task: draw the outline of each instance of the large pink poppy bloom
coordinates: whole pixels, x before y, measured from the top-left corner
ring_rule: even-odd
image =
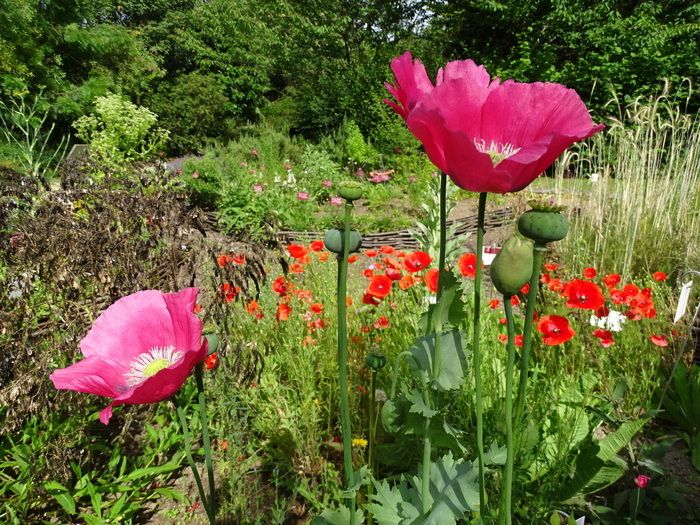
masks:
[[[602,130],[605,126],[594,124],[583,102],[575,91],[555,83],[520,83],[510,80],[503,83],[497,78],[491,79],[486,69],[470,60],[450,62],[438,71],[435,86],[430,80],[423,65],[407,52],[391,61],[396,84],[385,84],[397,102],[385,100],[404,119],[409,129],[422,143],[430,160],[459,186],[470,191],[501,193],[518,191],[526,187],[546,169],[567,147]]]
[[[141,291],[119,299],[99,316],[80,345],[84,359],[66,368],[57,370],[50,376],[55,388],[89,393],[111,398],[113,402],[99,413],[102,423],[107,424],[112,414],[112,408],[118,405],[152,403],[166,399],[179,390],[194,366],[205,358],[207,350],[206,339],[202,340],[202,327],[200,319],[193,313],[198,290],[193,287],[174,293],[165,293],[155,290]]]

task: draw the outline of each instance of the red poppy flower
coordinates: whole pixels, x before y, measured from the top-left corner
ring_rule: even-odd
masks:
[[[390,293],[392,286],[392,280],[385,275],[377,275],[372,278],[368,287],[367,292],[374,296],[378,298],[382,298],[386,297]]]
[[[561,344],[569,340],[575,335],[575,331],[570,327],[569,322],[565,317],[554,315],[545,315],[540,318],[537,325],[538,331],[543,335],[543,345],[553,346]]]
[[[476,273],[476,254],[472,253],[465,253],[459,258],[458,263],[458,267],[461,275],[465,277],[474,278]]]
[[[326,262],[328,259],[330,254],[327,252],[322,252],[318,254],[318,260],[321,262]]]
[[[216,258],[217,262],[217,265],[222,268],[225,268],[228,262],[228,260],[229,256],[225,255],[220,255]]]
[[[409,254],[403,259],[404,265],[408,272],[413,273],[420,271],[424,269],[429,266],[432,261],[431,257],[428,253],[421,251],[416,251]]]
[[[637,488],[641,489],[645,489],[648,485],[648,484],[651,479],[649,476],[645,475],[639,475],[634,478],[634,482]]]
[[[203,310],[203,306],[201,304],[197,303],[196,303],[193,310],[194,313],[199,313]]]
[[[499,317],[498,323],[502,325],[506,325],[507,321],[508,320],[504,317],[500,318]]]
[[[594,315],[599,318],[604,318],[609,316],[610,311],[608,307],[605,305],[595,311]]]
[[[231,257],[231,262],[232,262],[237,265],[244,265],[245,263],[245,255],[243,254],[237,254]]]
[[[511,295],[510,301],[512,306],[519,306],[521,303],[520,299],[517,295],[513,295],[512,297]]]
[[[364,253],[367,257],[371,258],[375,257],[378,253],[377,250],[373,249],[367,249],[369,250],[365,250]]]
[[[307,255],[308,251],[304,246],[296,244],[291,244],[286,248],[290,256],[296,259],[300,259]]]
[[[622,290],[616,289],[611,289],[610,291],[610,295],[611,299],[614,304],[620,304],[624,303],[625,299],[625,296]]]
[[[624,302],[627,303],[635,296],[640,293],[640,289],[636,285],[632,284],[628,284],[623,287],[622,292],[624,296]]]
[[[382,316],[374,323],[374,327],[377,329],[385,329],[389,327],[390,323],[387,317],[386,316]]]
[[[363,276],[366,278],[370,279],[375,275],[373,270],[369,268],[367,268],[363,270]]]
[[[621,276],[617,274],[609,274],[605,276],[604,276],[602,280],[605,285],[609,288],[613,288],[618,284],[621,282]]]
[[[592,279],[596,277],[597,273],[596,269],[591,267],[588,267],[583,270],[583,276],[588,279]]]
[[[556,278],[549,280],[549,281],[547,285],[550,290],[559,293],[563,292],[565,289],[565,285],[557,278]]]
[[[580,279],[574,279],[566,285],[564,292],[568,298],[566,306],[570,308],[576,308],[596,310],[604,305],[604,297],[599,287],[594,283]]]
[[[652,277],[655,281],[660,282],[664,282],[667,278],[667,274],[662,271],[658,271],[653,273]]]
[[[288,290],[288,282],[282,275],[273,281],[272,288],[274,292],[281,296],[285,295]]]
[[[251,300],[246,306],[246,311],[251,314],[255,313],[259,308],[259,303],[255,300]]]
[[[353,254],[348,257],[348,263],[352,264],[353,263],[357,261],[358,257],[356,254]]]
[[[310,243],[310,249],[315,252],[320,252],[323,250],[325,246],[323,241],[321,240],[315,240]]]
[[[381,299],[374,295],[369,292],[365,292],[363,295],[363,300],[362,298],[363,304],[364,304],[376,306],[380,304],[381,303]]]
[[[295,292],[298,297],[302,300],[309,302],[311,302],[312,297],[312,293],[310,290],[306,289],[300,289]]]
[[[288,304],[282,303],[278,305],[276,316],[276,321],[286,321],[291,313],[292,309]]]
[[[312,312],[317,314],[322,313],[324,309],[324,305],[320,303],[313,303],[310,308]]]
[[[544,268],[549,272],[553,272],[557,270],[559,268],[559,264],[549,262],[544,264]]]
[[[515,335],[514,342],[515,346],[519,347],[523,347],[524,341],[524,336],[521,334]]]
[[[651,342],[657,346],[662,347],[667,347],[669,344],[666,336],[662,334],[660,335],[653,334],[650,338]]]
[[[500,303],[499,299],[492,299],[489,303],[489,308],[493,309],[497,309],[499,307]]]
[[[409,275],[404,275],[399,281],[399,288],[402,290],[406,290],[414,285],[414,280],[413,276]]]
[[[233,286],[229,283],[224,283],[219,287],[218,291],[220,296],[227,302],[231,302],[237,297],[240,292],[240,288],[237,286]]]
[[[303,265],[296,263],[289,265],[289,272],[292,273],[304,273]]]
[[[524,295],[528,295],[530,290],[530,284],[528,283],[526,283],[521,287],[520,292]]]
[[[508,336],[505,334],[499,334],[498,337],[499,342],[504,343],[506,343],[508,339]]]
[[[428,290],[433,293],[437,293],[438,289],[438,282],[439,272],[437,268],[432,268],[426,272],[425,277],[425,283]]]
[[[215,352],[206,357],[204,360],[204,364],[207,370],[212,370],[218,367],[219,365],[219,359],[218,354]]]
[[[545,273],[543,272],[540,276],[540,283],[544,284],[548,284],[551,280],[551,276],[547,273]]]
[[[392,254],[396,251],[395,250],[392,246],[384,245],[379,248],[379,252],[383,254],[388,255]]]
[[[612,336],[612,332],[608,330],[596,329],[592,334],[599,340],[600,344],[603,348],[607,348],[613,345],[614,341]]]
[[[387,268],[385,274],[393,281],[399,281],[402,277],[403,275],[401,271],[393,268]]]
[[[600,131],[604,126],[595,126],[584,104],[576,92],[554,83],[539,83],[529,84],[510,81],[501,84],[498,78],[491,79],[486,69],[470,60],[450,62],[438,72],[436,86],[432,84],[421,64],[408,52],[392,60],[391,66],[396,80],[395,84],[386,86],[397,102],[385,101],[404,119],[410,131],[423,143],[427,155],[436,166],[451,177],[457,185],[470,191],[504,193],[522,190],[546,169],[569,146]]]

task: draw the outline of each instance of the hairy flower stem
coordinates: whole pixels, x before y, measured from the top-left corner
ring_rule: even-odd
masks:
[[[347,331],[346,308],[348,260],[350,243],[350,223],[351,211],[353,206],[351,202],[345,201],[343,253],[338,260],[337,310],[338,322],[338,354],[341,430],[343,445],[343,452],[345,481],[348,491],[354,484],[354,475],[352,459],[351,436],[351,425],[348,390],[347,359]],[[356,508],[356,499],[353,495],[350,502],[351,523],[354,523]]]
[[[184,439],[185,454],[189,465],[193,473],[201,501],[211,525],[215,525],[215,520],[214,516],[211,512],[209,503],[198,471],[191,452],[191,440],[185,414],[181,405],[176,402],[176,409]]]
[[[515,415],[516,421],[521,422],[524,415],[526,400],[526,394],[529,371],[529,357],[532,345],[532,329],[534,314],[539,286],[540,273],[546,250],[545,244],[536,243],[534,248],[533,257],[533,270],[530,282],[523,333],[523,344],[520,363],[520,373]]]
[[[474,289],[473,338],[472,344],[474,373],[475,379],[477,451],[479,467],[479,522],[483,524],[483,517],[486,512],[486,504],[484,462],[483,417],[483,405],[481,371],[480,336],[480,318],[481,290],[484,228],[487,193],[481,192],[479,198],[477,230],[476,263]]]
[[[513,427],[513,378],[515,358],[515,347],[514,340],[515,336],[514,321],[510,294],[504,294],[503,300],[507,325],[508,338],[507,349],[506,385],[505,410],[506,441],[507,453],[505,469],[505,473],[503,481],[503,499],[500,510],[501,510],[499,521],[500,525],[511,525],[512,507],[512,487],[514,458]]]
[[[207,471],[209,490],[209,509],[211,514],[210,521],[214,522],[217,508],[214,472],[212,460],[210,437],[208,429],[203,378],[203,363],[198,363],[195,367],[195,376],[198,392],[198,400],[202,429],[203,445],[205,453],[205,460]]]
[[[375,418],[376,396],[376,377],[377,373],[373,370],[371,370],[371,381],[370,385],[371,391],[371,395],[369,409],[369,418],[368,453],[367,462],[373,477],[377,480],[377,474],[374,469],[374,444],[376,436],[376,422]],[[373,525],[373,517],[370,513],[367,520],[367,525]],[[371,494],[373,490],[373,486],[371,483],[367,490],[367,495]]]

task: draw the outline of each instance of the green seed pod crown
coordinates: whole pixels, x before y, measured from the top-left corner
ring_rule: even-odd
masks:
[[[529,282],[532,275],[533,267],[533,246],[531,241],[516,233],[506,240],[501,250],[496,256],[491,265],[490,272],[491,279],[494,285],[499,292],[505,295],[513,295],[517,293],[525,283]]]
[[[342,181],[339,186],[339,195],[343,198],[348,201],[352,201],[357,200],[361,198],[363,194],[363,188],[361,183],[357,181]]]
[[[530,201],[532,209],[524,213],[518,221],[518,229],[521,234],[539,244],[545,244],[549,242],[559,241],[567,235],[569,227],[568,221],[566,217],[560,213],[564,207],[542,202]]]
[[[365,365],[373,371],[378,372],[383,368],[384,368],[387,362],[387,359],[385,355],[375,351],[371,351],[366,357],[365,361]]]
[[[324,244],[328,250],[339,255],[343,255],[344,230],[334,229],[326,230],[324,238]],[[361,248],[362,239],[361,235],[356,230],[351,230],[350,234],[349,253],[357,252]]]

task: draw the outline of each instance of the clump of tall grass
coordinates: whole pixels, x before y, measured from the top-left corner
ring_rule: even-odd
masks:
[[[594,265],[601,271],[618,272],[628,277],[652,271],[663,270],[670,274],[679,270],[700,265],[700,120],[697,114],[687,114],[682,107],[669,102],[666,88],[663,95],[650,99],[638,99],[623,109],[616,98],[611,101],[619,107],[619,117],[608,119],[606,130],[569,152],[557,165],[556,185],[558,197],[570,202],[572,230],[562,248],[572,267]],[[579,192],[573,201],[563,195],[564,173],[590,179],[590,194]]]

